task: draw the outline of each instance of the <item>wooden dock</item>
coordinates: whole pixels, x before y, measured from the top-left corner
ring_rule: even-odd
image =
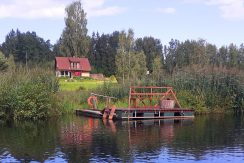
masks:
[[[102,114],[100,110],[96,110],[86,109],[79,109],[75,110],[76,115],[81,115],[91,117],[98,118],[102,118],[103,115]]]
[[[194,110],[187,108],[182,108],[180,104],[172,87],[143,86],[131,86],[129,91],[128,108],[121,108],[114,106],[110,104],[111,100],[116,98],[114,97],[106,96],[92,93],[88,99],[88,103],[91,109],[80,109],[76,110],[76,114],[81,115],[99,118],[107,119],[111,120],[115,119],[122,120],[126,120],[149,119],[164,119],[175,118],[179,119],[188,118],[194,118]],[[97,109],[97,101],[98,103],[97,97],[106,98],[106,105],[102,111]]]

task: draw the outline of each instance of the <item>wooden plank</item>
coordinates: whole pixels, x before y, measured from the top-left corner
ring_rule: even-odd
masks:
[[[175,101],[173,100],[160,100],[160,108],[174,109],[175,105]]]
[[[166,93],[141,93],[133,92],[135,93],[130,93],[132,97],[133,96],[137,95],[144,96],[151,96],[162,95],[166,95]]]
[[[149,112],[157,111],[166,112],[179,112],[181,111],[186,112],[194,112],[194,110],[193,109],[185,108],[174,108],[172,109],[166,108],[150,107],[143,107],[145,108],[139,107],[141,108],[116,108],[116,110],[123,111],[131,112],[136,111],[140,111],[144,112],[142,111]]]
[[[104,110],[103,117],[103,119],[106,119],[107,118],[107,114]]]
[[[158,117],[120,117],[123,119],[129,119],[127,118],[132,119],[183,119],[190,118],[194,118],[194,116],[162,116]]]
[[[115,112],[116,107],[114,106],[113,105],[110,111],[109,118],[109,120],[112,120]]]
[[[167,87],[153,86],[132,86],[129,88],[150,88],[159,89],[163,88],[167,89],[171,89],[174,87]]]

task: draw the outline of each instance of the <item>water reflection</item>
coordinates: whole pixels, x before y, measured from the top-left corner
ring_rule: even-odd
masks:
[[[207,162],[211,161],[218,162],[228,162],[228,160],[239,162],[244,161],[244,122],[243,117],[237,117],[220,115],[222,116],[201,116],[194,119],[176,120],[157,120],[135,121],[112,121],[72,116],[67,116],[60,119],[47,122],[43,122],[33,123],[29,122],[21,123],[0,123],[0,162],[27,162],[31,161],[42,162],[164,162],[180,162],[184,161],[191,162]]]

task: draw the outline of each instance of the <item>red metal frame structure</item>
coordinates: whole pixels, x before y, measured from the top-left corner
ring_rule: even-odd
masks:
[[[176,118],[194,118],[194,109],[181,108],[181,107],[174,91],[173,92],[173,87],[168,87],[146,86],[131,86],[129,90],[128,108],[116,108],[115,106],[111,106],[110,101],[115,97],[106,96],[92,93],[92,95],[89,102],[92,108],[96,108],[96,105],[91,102],[97,103],[97,100],[91,100],[93,96],[97,96],[101,97],[106,98],[106,106],[103,111],[100,111],[95,109],[77,110],[82,114],[95,117],[103,117],[103,119],[107,119],[112,120],[113,118],[133,120],[139,119],[143,119]]]
[[[149,86],[132,86],[130,87],[129,96],[129,100],[128,102],[129,106],[129,110],[131,108],[158,108],[159,102],[159,100],[174,100],[175,102],[175,107],[177,108],[181,108],[181,106],[173,90],[173,87],[167,87]],[[144,105],[140,107],[140,103]],[[147,103],[145,102],[146,100],[147,102]]]

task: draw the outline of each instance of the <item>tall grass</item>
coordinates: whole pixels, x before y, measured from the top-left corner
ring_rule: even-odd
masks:
[[[128,95],[129,87],[127,86],[123,86],[113,82],[106,82],[106,81],[99,85],[97,87],[89,90],[66,91],[61,91],[57,94],[61,102],[62,107],[62,112],[65,113],[72,113],[76,109],[86,108],[90,108],[90,107],[87,102],[87,100],[91,94],[92,93],[114,97],[117,99],[111,99],[111,105],[115,104],[114,105],[122,107],[128,106],[127,99],[128,101]],[[103,109],[106,105],[106,98],[98,96],[98,103],[97,105],[98,109]]]
[[[26,69],[21,67],[17,67],[19,68],[15,70],[10,70],[5,73],[1,73],[0,84],[0,118],[5,119],[30,119],[34,120],[41,119],[45,119],[51,116],[59,114],[61,112],[57,109],[60,107],[56,93],[58,90],[58,82],[55,77],[51,70],[45,70],[38,68]]]
[[[212,73],[197,73],[189,72],[191,73],[180,72],[171,76],[163,75],[158,81],[154,80],[149,75],[141,80],[135,80],[132,82],[127,81],[124,85],[122,84],[105,83],[97,88],[92,90],[92,92],[118,98],[118,100],[113,101],[118,107],[123,106],[128,106],[128,101],[129,85],[137,85],[146,86],[150,85],[155,86],[173,86],[182,107],[187,108],[193,108],[196,112],[201,113],[211,112],[212,111],[217,112],[221,112],[232,111],[237,112],[244,111],[244,94],[243,75],[234,75],[217,71],[213,71]],[[80,101],[86,102],[86,98]]]

